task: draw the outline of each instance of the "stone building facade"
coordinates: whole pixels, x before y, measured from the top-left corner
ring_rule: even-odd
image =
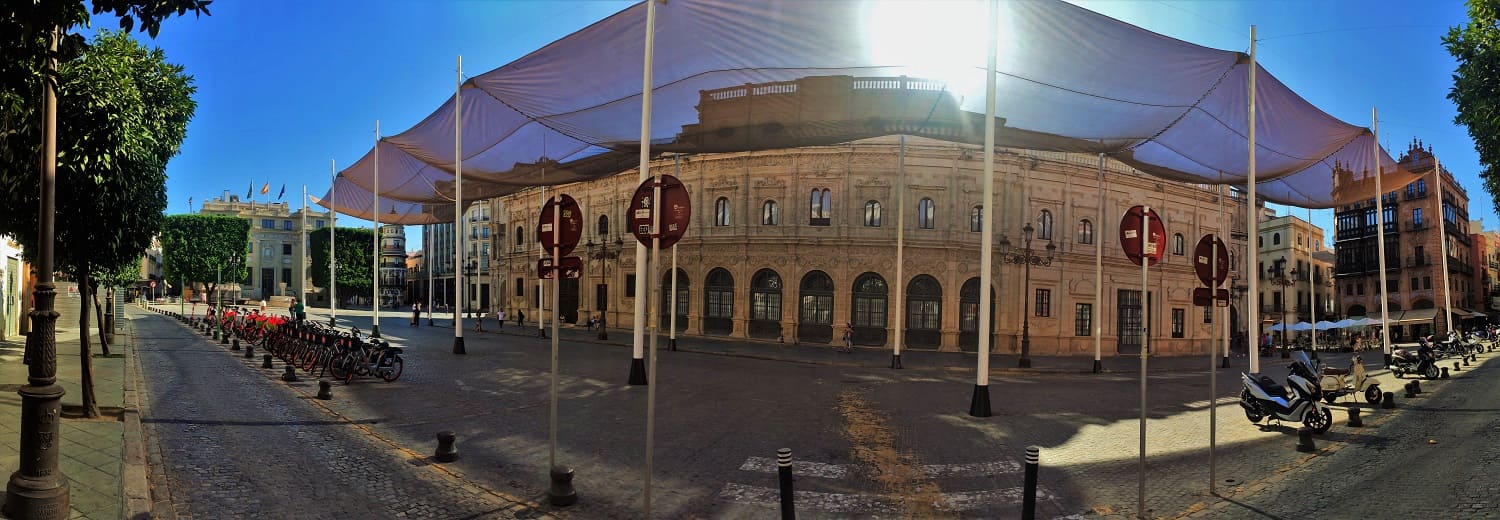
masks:
[[[1259,229],[1259,262],[1261,317],[1281,321],[1286,318],[1292,323],[1331,319],[1329,300],[1337,297],[1331,282],[1332,264],[1324,240],[1324,232],[1321,228],[1293,215],[1286,215],[1263,221]],[[1320,310],[1315,319],[1312,312],[1315,308]],[[1315,292],[1317,297],[1314,304],[1313,297]]]
[[[406,297],[407,272],[405,244],[405,225],[386,225],[380,226],[379,278],[381,305],[386,307],[407,305],[408,301]]]
[[[274,296],[295,296],[301,292],[302,286],[300,279],[303,271],[297,259],[310,263],[310,257],[304,254],[307,241],[304,229],[309,232],[329,225],[329,213],[325,211],[305,210],[291,208],[284,202],[267,202],[241,201],[239,197],[226,191],[223,196],[204,202],[198,214],[231,216],[248,220],[250,224],[248,258],[248,277],[237,284],[225,279],[225,298],[240,300],[264,300]]]
[[[1445,296],[1451,296],[1455,321],[1484,317],[1472,310],[1478,305],[1480,290],[1473,281],[1472,246],[1467,209],[1467,193],[1445,168],[1440,176],[1436,174],[1431,149],[1415,139],[1398,159],[1402,167],[1422,177],[1403,187],[1393,187],[1384,195],[1387,289],[1393,339],[1404,339],[1449,330],[1442,309]],[[1337,265],[1336,278],[1345,317],[1380,316],[1376,200],[1372,199],[1340,207],[1335,211]],[[1445,291],[1441,266],[1445,250],[1438,229],[1439,224],[1446,230],[1449,280],[1451,287]],[[1437,182],[1442,182],[1443,200],[1438,201]]]
[[[903,151],[895,136],[836,145],[740,153],[701,154],[656,160],[651,171],[676,175],[688,187],[693,206],[692,225],[678,246],[678,325],[685,333],[810,343],[835,343],[845,326],[852,326],[856,344],[891,346],[898,318],[904,325],[903,349],[972,350],[977,346],[979,277],[982,153],[971,146],[908,137]],[[1140,270],[1124,257],[1118,239],[1118,221],[1130,206],[1148,204],[1165,220],[1168,241],[1162,262],[1150,270],[1147,320],[1152,351],[1171,354],[1206,353],[1211,328],[1203,308],[1193,306],[1192,290],[1200,285],[1192,269],[1192,248],[1201,236],[1229,229],[1233,271],[1239,272],[1246,245],[1244,199],[1233,189],[1174,183],[1147,176],[1114,161],[1106,161],[1104,204],[1100,207],[1098,156],[1004,150],[996,157],[996,243],[1023,248],[1022,226],[1034,226],[1033,253],[1045,257],[1048,242],[1056,247],[1050,264],[1031,266],[1029,285],[1023,266],[1006,262],[998,246],[994,261],[995,352],[1018,352],[1026,313],[1033,355],[1092,355],[1095,323],[1099,321],[1104,355],[1139,352]],[[587,217],[587,231],[575,254],[586,258],[583,279],[563,281],[561,306],[564,322],[602,315],[615,327],[630,324],[635,298],[647,296],[646,286],[634,280],[635,240],[620,224],[638,181],[634,170],[591,182],[552,187],[577,199]],[[536,317],[536,216],[544,200],[539,188],[488,201],[495,214],[492,305]],[[1103,305],[1095,305],[1095,248],[1103,248]],[[895,262],[898,225],[905,235],[904,271],[898,279]],[[650,282],[668,284],[669,250]],[[1230,312],[1236,329],[1244,328],[1239,303]],[[555,303],[546,301],[544,315],[551,315]],[[671,292],[663,290],[663,310]]]

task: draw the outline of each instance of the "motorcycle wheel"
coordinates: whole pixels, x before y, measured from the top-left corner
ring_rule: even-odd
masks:
[[[1242,407],[1248,420],[1253,423],[1258,423],[1264,416],[1260,409],[1259,405],[1247,390],[1243,390],[1241,396],[1241,402],[1249,404],[1249,407]]]
[[[1331,410],[1326,409],[1320,410],[1315,409],[1308,412],[1303,421],[1304,425],[1317,434],[1321,434],[1325,433],[1331,428],[1332,422],[1332,417]]]
[[[1323,399],[1325,403],[1330,404],[1334,404],[1337,400],[1338,396],[1330,393],[1325,393]]]
[[[1434,362],[1428,366],[1423,375],[1424,378],[1430,380],[1436,380],[1439,376],[1439,369]]]
[[[1377,404],[1381,402],[1383,398],[1383,395],[1378,385],[1371,385],[1364,391],[1366,402],[1373,404]]]

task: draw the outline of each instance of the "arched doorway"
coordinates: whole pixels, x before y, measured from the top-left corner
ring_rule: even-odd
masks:
[[[782,299],[782,289],[783,283],[778,273],[770,269],[761,269],[754,274],[751,283],[750,318],[748,328],[749,336],[755,338],[771,339],[781,337]]]
[[[1355,304],[1349,307],[1346,315],[1352,318],[1355,317],[1363,317],[1367,316],[1367,312],[1366,308],[1362,305]]]
[[[934,277],[924,274],[913,278],[907,287],[905,345],[911,348],[938,348],[941,344],[941,311],[942,293],[940,284]]]
[[[799,341],[829,343],[833,337],[833,283],[830,277],[822,271],[815,270],[806,274],[801,281],[799,295],[799,316],[797,334]]]
[[[961,350],[973,352],[977,350],[979,332],[980,279],[976,277],[967,280],[961,287],[959,298],[960,323],[959,346]],[[995,328],[995,305],[996,293],[991,286],[990,320],[992,332]]]
[[[702,325],[704,334],[729,335],[733,332],[733,295],[734,285],[732,276],[725,268],[713,268],[706,277],[704,292],[704,304]]]
[[[676,328],[678,332],[686,331],[689,300],[689,288],[690,282],[685,272],[679,267],[676,271],[677,281],[677,319]],[[662,297],[660,302],[659,317],[659,327],[666,330],[670,327],[671,298],[672,293],[671,288],[672,280],[667,273],[663,273],[661,281],[661,291]]]
[[[856,278],[851,296],[852,312],[852,343],[860,345],[879,346],[886,344],[888,301],[888,289],[886,281],[877,273],[867,272]]]

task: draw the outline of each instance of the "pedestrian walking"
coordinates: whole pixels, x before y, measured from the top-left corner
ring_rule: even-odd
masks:
[[[410,323],[410,327],[417,327],[421,312],[421,305],[418,301],[418,303],[413,303],[412,308],[412,315]]]
[[[305,305],[298,299],[294,298],[291,310],[293,319],[298,323],[304,322],[306,318]]]
[[[846,353],[852,352],[852,324],[846,324],[842,337],[843,345],[841,352]]]
[[[484,332],[483,329],[482,324],[485,314],[483,311],[474,311],[475,319],[474,318],[475,325],[475,332]]]
[[[497,319],[498,317],[498,327],[500,331],[503,331],[503,325],[506,319],[506,312],[503,308],[498,311]]]

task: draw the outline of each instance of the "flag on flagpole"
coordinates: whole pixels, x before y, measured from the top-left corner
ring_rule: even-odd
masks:
[[[269,182],[266,182],[260,191],[260,194],[265,195],[269,194]]]
[[[247,189],[247,193],[245,197],[247,200],[251,199],[253,191],[253,181],[252,181]]]
[[[282,200],[284,196],[286,187],[284,183],[278,195],[278,200]]]
[[[192,198],[191,196],[187,198],[188,211],[190,214],[192,211]]]

